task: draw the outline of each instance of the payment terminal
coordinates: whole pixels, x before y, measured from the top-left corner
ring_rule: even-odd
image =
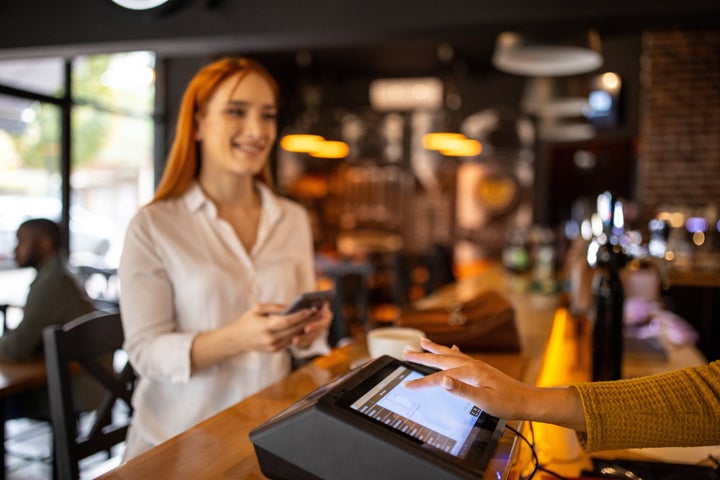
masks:
[[[476,406],[438,387],[408,390],[402,382],[434,372],[427,367],[383,356],[324,385],[251,431],[250,436],[263,474],[272,479],[302,480],[319,479],[420,479],[424,478],[443,479],[481,478],[492,456],[505,424],[504,420],[489,415]]]

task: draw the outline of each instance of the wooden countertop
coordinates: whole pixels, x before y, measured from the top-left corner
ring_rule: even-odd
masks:
[[[263,479],[248,434],[253,428],[333,378],[347,371],[367,357],[364,341],[360,340],[341,348],[333,350],[329,355],[318,358],[294,372],[284,379],[122,465],[104,475],[101,479],[174,478],[215,479]],[[537,373],[550,330],[557,301],[554,297],[533,296],[517,289],[512,278],[507,277],[501,267],[492,266],[480,277],[467,280],[441,290],[433,298],[449,295],[463,296],[491,288],[506,295],[516,307],[518,328],[523,348],[522,353],[473,354],[520,380],[533,381]],[[510,451],[513,447],[513,435],[505,435],[501,443],[502,452],[491,464],[486,478],[504,477],[509,468]]]

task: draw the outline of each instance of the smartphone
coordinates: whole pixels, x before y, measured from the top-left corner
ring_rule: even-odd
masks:
[[[296,312],[303,309],[310,308],[321,309],[324,303],[329,303],[332,299],[334,295],[334,290],[325,290],[321,291],[307,292],[302,294],[293,301],[282,313],[286,315]]]

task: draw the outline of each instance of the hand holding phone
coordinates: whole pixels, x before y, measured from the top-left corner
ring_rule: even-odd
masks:
[[[297,312],[298,311],[309,308],[313,308],[317,310],[321,309],[324,304],[330,302],[334,295],[334,290],[322,290],[324,291],[305,292],[298,297],[281,313],[285,315]]]

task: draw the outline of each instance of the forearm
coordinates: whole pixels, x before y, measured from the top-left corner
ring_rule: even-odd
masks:
[[[518,415],[518,419],[522,419],[557,425],[579,431],[586,431],[586,423],[580,395],[574,387],[538,387],[532,388],[527,400],[522,403],[526,410]]]
[[[208,368],[236,355],[239,353],[238,343],[234,338],[232,334],[221,328],[216,330],[202,332],[195,336],[190,350],[191,370],[196,371]]]
[[[576,387],[580,393],[587,418],[587,435],[581,438],[581,445],[587,452],[623,448],[713,445],[720,443],[720,362],[714,362],[709,365],[685,369],[658,375],[608,382],[579,383]]]

